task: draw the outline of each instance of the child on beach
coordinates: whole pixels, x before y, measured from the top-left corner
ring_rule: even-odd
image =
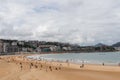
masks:
[[[59,70],[61,70],[62,64],[59,65]]]
[[[84,61],[82,61],[82,66],[81,64],[80,68],[84,68]]]
[[[43,65],[41,64],[40,68],[41,67],[42,70]]]
[[[49,67],[50,71],[52,71],[52,67],[50,65]]]
[[[32,68],[33,64],[34,63],[30,63],[30,70]]]
[[[68,58],[66,61],[66,62],[68,66],[70,65],[69,62]]]
[[[20,64],[21,72],[23,67],[21,62]]]
[[[103,66],[106,64],[102,63]]]
[[[35,64],[35,68],[38,68],[37,64],[36,66]]]

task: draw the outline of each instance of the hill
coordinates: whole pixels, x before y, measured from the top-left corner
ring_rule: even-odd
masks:
[[[120,47],[120,42],[118,42],[112,45],[114,47]]]

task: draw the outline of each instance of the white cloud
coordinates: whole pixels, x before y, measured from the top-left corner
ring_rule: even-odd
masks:
[[[36,39],[40,40],[55,41],[69,42],[74,43],[78,43],[84,45],[89,45],[101,42],[108,44],[111,44],[120,40],[119,36],[120,32],[120,8],[120,1],[118,0],[64,0],[62,1],[56,0],[10,0],[12,1],[7,0],[0,0],[0,37],[3,38],[23,39],[31,39],[35,40]]]

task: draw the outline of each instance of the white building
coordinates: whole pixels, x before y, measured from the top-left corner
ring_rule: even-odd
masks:
[[[20,45],[24,45],[24,41],[20,41],[18,42]]]
[[[17,42],[12,42],[11,45],[16,46],[17,46]]]
[[[120,47],[115,47],[115,51],[116,50],[120,51]]]
[[[57,51],[58,50],[57,46],[51,46],[50,49],[52,51]]]
[[[36,51],[39,52],[41,52],[41,48],[39,47],[37,47]]]

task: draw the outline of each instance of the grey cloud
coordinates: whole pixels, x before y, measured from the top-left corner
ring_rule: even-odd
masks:
[[[118,0],[69,0],[65,0],[61,1],[55,0],[18,0],[20,1],[14,0],[10,0],[12,1],[6,0],[0,0],[0,37],[2,38],[6,38],[25,39],[33,39],[52,41],[60,41],[64,42],[77,43],[83,45],[90,45],[95,44],[99,42],[102,42],[107,44],[111,44],[120,40],[119,36],[120,32],[119,30],[120,28],[120,9],[119,11],[120,5],[120,1]]]

